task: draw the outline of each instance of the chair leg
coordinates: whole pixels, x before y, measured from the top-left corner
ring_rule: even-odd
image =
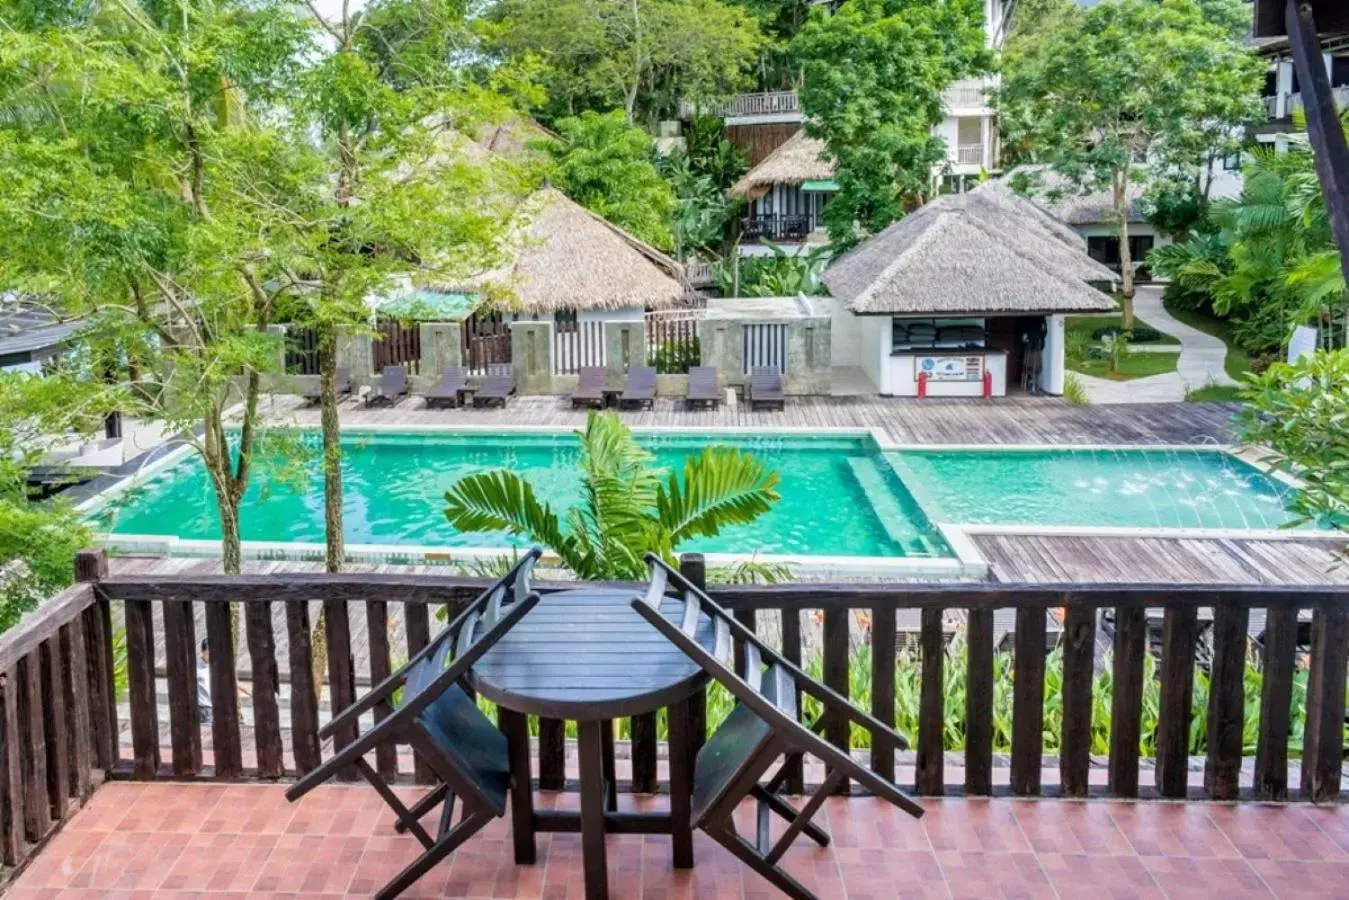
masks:
[[[400,823],[415,836],[424,847],[430,848],[434,842],[420,824],[418,816],[414,816],[378,774],[362,757],[358,757],[353,764],[363,777],[371,784],[384,800],[394,811]]]
[[[793,821],[801,814],[792,805],[778,796],[769,792],[765,789],[756,786],[751,793],[759,802],[789,822]],[[828,846],[830,842],[830,836],[816,825],[808,821],[799,829],[822,847]]]
[[[391,900],[407,889],[435,865],[455,850],[466,840],[488,823],[492,817],[491,813],[483,812],[468,813],[465,809],[465,815],[458,825],[452,829],[375,894],[376,900]]]
[[[409,817],[415,821],[419,821],[428,812],[443,800],[452,804],[454,799],[447,784],[441,783],[417,800],[409,809]],[[403,833],[409,830],[401,819],[395,825],[395,832]]]
[[[828,797],[846,776],[837,769],[830,773],[821,786],[791,821],[784,833],[768,852],[764,860],[774,866],[802,830],[813,827],[810,822]],[[816,839],[823,847],[828,844],[827,835],[822,842]],[[764,809],[772,809],[772,805],[765,805]]]
[[[705,829],[709,836],[748,866],[794,900],[819,900],[816,896],[778,866],[769,863],[740,835],[727,829],[723,827]]]

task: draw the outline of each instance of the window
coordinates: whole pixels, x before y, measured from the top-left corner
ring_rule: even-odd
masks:
[[[1224,155],[1222,162],[1224,171],[1232,172],[1233,171],[1240,171],[1242,162],[1242,152],[1238,150],[1231,153]]]
[[[1088,254],[1094,260],[1114,269],[1118,270],[1121,264],[1120,244],[1118,238],[1105,236],[1090,236],[1088,240]],[[1130,237],[1130,256],[1135,267],[1144,262],[1156,242],[1153,235],[1136,235]]]

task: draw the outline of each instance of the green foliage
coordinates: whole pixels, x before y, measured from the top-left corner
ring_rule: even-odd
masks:
[[[838,191],[823,215],[833,242],[848,247],[863,234],[876,232],[922,202],[931,190],[933,168],[946,158],[942,142],[932,131],[946,116],[941,93],[955,80],[985,71],[992,65],[983,30],[983,0],[852,0],[834,11],[818,8],[790,46],[804,73],[799,99],[806,114],[806,133],[821,139],[837,168]]]
[[[614,413],[591,413],[581,438],[580,480],[584,499],[561,516],[538,498],[532,484],[505,469],[477,473],[458,480],[446,494],[446,517],[461,532],[503,532],[524,536],[556,553],[571,572],[584,580],[646,578],[645,555],[652,552],[673,563],[678,546],[691,538],[716,536],[724,526],[750,524],[777,502],[778,476],[753,455],[726,446],[707,446],[700,454],[688,456],[680,473],[653,466],[651,454],[639,446],[628,429]]]
[[[747,159],[735,145],[724,138],[722,120],[706,116],[697,116],[688,125],[685,135],[686,148],[656,159],[657,169],[670,184],[679,202],[671,224],[676,254],[682,258],[692,255],[716,256],[723,252],[726,240],[727,226],[738,214],[744,201],[729,196],[727,191],[748,169]]]
[[[1121,237],[1127,236],[1128,184],[1141,178],[1136,162],[1147,159],[1168,178],[1197,182],[1208,162],[1230,149],[1236,133],[1263,114],[1258,99],[1265,66],[1227,27],[1211,22],[1195,0],[1119,0],[1059,19],[1051,36],[1009,55],[998,102],[1006,142],[1020,154],[1051,165],[1075,191],[1086,194],[1110,190]],[[1132,297],[1132,269],[1124,259],[1124,294]],[[1126,325],[1132,310],[1125,308]]]
[[[681,98],[693,101],[727,96],[745,86],[763,39],[757,20],[740,6],[716,0],[499,0],[491,6],[484,30],[491,50],[511,61],[533,59],[541,63],[539,78],[549,98],[539,111],[549,120],[595,111],[622,110],[628,121],[649,124],[663,118],[673,118]]]
[[[1319,351],[1291,364],[1278,362],[1263,373],[1249,377],[1242,423],[1242,440],[1270,448],[1274,454],[1264,461],[1273,469],[1299,479],[1299,488],[1290,495],[1289,508],[1299,522],[1314,522],[1349,532],[1349,348],[1332,351]]]
[[[1315,170],[1313,155],[1305,139],[1294,138],[1285,153],[1261,148],[1249,152],[1244,170],[1244,188],[1241,197],[1215,202],[1209,209],[1207,230],[1193,232],[1185,242],[1154,249],[1148,258],[1154,272],[1173,280],[1166,299],[1184,309],[1213,314],[1230,321],[1233,343],[1252,354],[1278,353],[1296,325],[1323,325],[1327,342],[1343,342],[1343,328],[1334,327],[1336,320],[1349,323],[1349,299]]]
[[[656,369],[659,374],[687,374],[690,367],[699,365],[701,360],[700,342],[696,337],[690,340],[669,340],[664,342],[650,354],[646,364]]]
[[[669,224],[677,205],[674,190],[655,168],[651,138],[641,129],[629,124],[620,111],[603,114],[587,111],[579,116],[562,119],[555,124],[562,140],[547,145],[554,162],[551,174],[554,184],[572,199],[647,243],[665,250],[673,249],[673,239]]]
[[[1090,405],[1090,399],[1084,385],[1079,376],[1074,373],[1070,372],[1065,374],[1063,396],[1066,401],[1073,405]]]
[[[829,247],[815,247],[805,252],[790,253],[770,241],[765,240],[761,242],[771,250],[770,256],[735,257],[716,266],[714,272],[721,294],[730,297],[773,297],[794,296],[798,294],[821,295],[825,292],[820,278],[834,251]]]

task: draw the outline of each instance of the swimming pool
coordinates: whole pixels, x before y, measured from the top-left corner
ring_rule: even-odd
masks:
[[[711,442],[753,451],[781,474],[781,502],[752,525],[729,527],[717,538],[696,540],[681,548],[716,554],[761,554],[808,562],[812,559],[891,560],[897,565],[968,563],[960,527],[1095,529],[1099,528],[1261,530],[1281,528],[1291,517],[1283,510],[1289,488],[1221,449],[885,449],[870,434],[718,433],[647,432],[637,436],[662,466],[673,467]],[[571,432],[349,431],[344,436],[344,523],[349,547],[497,550],[526,544],[506,534],[460,534],[444,519],[444,493],[460,476],[502,466],[527,477],[543,501],[560,510],[578,499],[578,441]],[[220,537],[213,496],[199,460],[191,453],[105,501],[90,515],[101,529],[135,547],[133,538],[212,542]],[[302,436],[307,447],[301,483],[278,482],[265,463],[257,469],[241,515],[243,540],[288,556],[301,545],[323,544],[323,504],[317,432]]]
[[[886,454],[886,459],[935,521],[973,525],[1074,526],[1096,528],[1265,530],[1281,528],[1293,518],[1284,509],[1290,488],[1224,451],[1199,449],[1090,449],[937,451],[909,450]]]
[[[683,549],[717,553],[866,557],[950,557],[949,550],[869,436],[833,436],[648,433],[637,438],[666,467],[682,466],[684,458],[711,443],[732,445],[755,453],[780,474],[780,503],[751,525],[726,528],[717,538],[690,541]],[[528,541],[505,534],[460,534],[444,518],[444,493],[460,476],[504,466],[530,480],[542,501],[564,508],[579,498],[577,439],[574,434],[510,432],[437,433],[351,432],[344,434],[344,525],[348,544],[489,548],[523,546]],[[216,540],[220,533],[212,492],[199,459],[194,454],[156,474],[97,512],[101,527],[115,535],[168,535],[191,540]],[[267,478],[265,461],[247,492],[241,516],[244,541],[323,542],[323,500],[316,434],[309,433],[305,484],[277,484]]]

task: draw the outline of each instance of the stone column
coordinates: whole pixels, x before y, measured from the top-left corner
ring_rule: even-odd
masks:
[[[374,378],[372,337],[367,333],[355,333],[348,331],[341,331],[337,336],[336,354],[338,368],[347,368],[350,372],[353,384],[359,386],[371,384]]]
[[[542,394],[554,393],[552,351],[552,323],[547,321],[519,321],[510,324],[511,346],[511,358],[517,379],[517,388],[521,393]]]
[[[605,340],[606,366],[611,373],[624,374],[630,366],[646,365],[645,324],[643,320],[627,321],[607,321],[603,323]]]
[[[1062,396],[1064,389],[1066,363],[1065,320],[1064,315],[1054,315],[1046,317],[1046,336],[1042,356],[1041,388],[1050,394]]]
[[[716,367],[726,384],[744,384],[743,324],[737,321],[705,320],[699,326],[701,365]]]
[[[829,318],[822,317],[795,321],[788,324],[787,360],[784,378],[784,392],[795,394],[826,394],[830,393],[832,380]]]
[[[461,324],[457,322],[424,322],[419,325],[421,348],[420,371],[424,379],[438,380],[447,367],[463,365]]]

